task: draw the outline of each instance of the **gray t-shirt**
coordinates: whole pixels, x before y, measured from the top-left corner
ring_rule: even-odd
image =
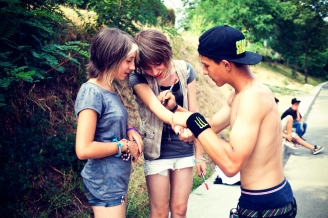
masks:
[[[194,147],[189,144],[184,142],[180,140],[173,130],[171,129],[169,125],[165,124],[163,126],[163,130],[161,144],[161,150],[159,159],[163,159],[178,158],[186,157],[194,155]],[[133,72],[129,76],[129,82],[132,89],[136,85],[141,83],[148,84],[147,81],[143,75]],[[172,92],[175,97],[177,103],[181,106],[183,106],[183,95],[180,82],[174,85]],[[196,72],[190,64],[186,62],[187,70],[187,84],[191,83],[196,77]],[[167,90],[171,87],[159,86],[159,91]]]
[[[94,140],[100,142],[109,142],[113,141],[115,137],[119,140],[126,138],[127,116],[127,111],[119,98],[116,94],[102,88],[91,82],[87,82],[82,85],[78,93],[75,104],[75,113],[77,120],[79,112],[85,109],[91,109],[97,112],[98,116]],[[96,159],[88,159],[88,160],[81,173],[86,186],[94,196],[102,200],[107,200],[127,195],[128,184],[131,170],[131,161],[125,161],[112,155],[107,157]]]

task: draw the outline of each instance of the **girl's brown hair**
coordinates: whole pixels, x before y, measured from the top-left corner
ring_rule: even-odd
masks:
[[[138,67],[147,68],[150,64],[155,65],[163,63],[167,68],[169,68],[173,55],[172,48],[169,42],[164,34],[156,30],[150,29],[146,29],[148,30],[143,30],[138,33],[134,37],[139,48],[140,59],[138,63]]]

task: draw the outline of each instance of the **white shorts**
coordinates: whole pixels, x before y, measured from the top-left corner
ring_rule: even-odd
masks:
[[[145,160],[144,163],[144,170],[145,176],[151,175],[158,174],[165,176],[169,175],[168,174],[168,170],[178,170],[184,168],[192,167],[195,165],[194,162],[194,156],[190,156],[190,157],[179,158],[167,159],[151,160],[153,161]]]
[[[286,128],[287,126],[288,120],[286,116],[285,119],[284,117],[281,121],[281,124],[283,132],[287,134]],[[292,136],[294,139],[296,134],[294,129],[294,127],[292,130]]]

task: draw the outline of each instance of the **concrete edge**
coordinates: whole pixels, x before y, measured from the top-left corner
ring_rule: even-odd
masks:
[[[303,117],[306,118],[313,103],[316,98],[324,85],[328,82],[324,82],[318,85],[311,91],[309,95],[307,95],[300,99],[302,100],[302,101],[300,105],[300,110]],[[306,99],[304,102],[303,99]]]

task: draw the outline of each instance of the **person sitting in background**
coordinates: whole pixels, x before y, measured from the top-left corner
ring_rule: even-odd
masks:
[[[293,149],[297,149],[295,143],[299,144],[311,150],[314,155],[319,153],[323,151],[324,149],[324,147],[314,145],[314,146],[307,142],[302,139],[297,133],[293,132],[292,131],[293,121],[294,121],[292,116],[291,115],[287,115],[287,116],[283,118],[281,122],[283,133],[282,132],[283,142],[284,144]],[[279,101],[280,100],[275,97],[275,102],[278,104]]]
[[[284,144],[293,149],[296,149],[295,143],[299,144],[306,148],[310,149],[314,155],[319,153],[323,151],[324,149],[324,147],[319,146],[315,145],[311,145],[311,144],[303,140],[297,133],[293,132],[292,131],[293,118],[291,115],[287,115],[281,122],[283,131],[282,135],[284,139]]]
[[[303,118],[299,111],[299,105],[301,101],[297,98],[293,98],[291,101],[291,107],[284,112],[281,116],[281,120],[283,120],[286,116],[291,115],[293,118],[293,123],[292,127],[296,129],[297,130],[295,130],[299,137],[300,137],[304,140],[305,139],[301,137],[305,134],[307,127],[307,123],[305,123]]]

